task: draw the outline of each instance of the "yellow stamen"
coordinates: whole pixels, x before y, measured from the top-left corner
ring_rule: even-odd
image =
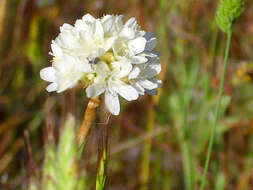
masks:
[[[85,86],[83,87],[86,87],[91,84],[93,83],[95,76],[96,78],[96,73],[89,73],[91,74],[87,74],[83,76],[80,80],[81,84]]]
[[[106,62],[107,63],[111,63],[116,61],[115,57],[114,56],[113,52],[108,52],[106,53],[100,57],[100,60]]]

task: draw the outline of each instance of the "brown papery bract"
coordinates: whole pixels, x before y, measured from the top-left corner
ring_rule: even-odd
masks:
[[[85,112],[84,115],[83,121],[77,135],[77,139],[80,146],[81,145],[88,134],[91,126],[95,119],[96,115],[96,108],[100,105],[100,101],[98,97],[93,97],[95,98],[91,98],[89,101]]]

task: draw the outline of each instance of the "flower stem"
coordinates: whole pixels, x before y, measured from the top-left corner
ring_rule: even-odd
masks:
[[[96,183],[96,190],[103,190],[105,186],[106,178],[106,168],[107,156],[107,152],[106,148],[104,148],[102,156],[99,163],[99,167],[97,172]]]
[[[220,112],[221,99],[222,99],[224,84],[225,77],[226,75],[227,65],[229,54],[230,47],[232,35],[232,31],[229,31],[227,37],[226,48],[224,60],[223,67],[222,75],[220,84],[219,88],[218,99],[216,106],[215,112],[215,116],[210,138],[209,143],[206,159],[205,163],[204,172],[202,176],[201,182],[201,186],[200,190],[203,190],[205,186],[206,182],[206,177],[209,165],[211,153],[213,145],[214,139],[215,134],[218,120],[219,120]]]
[[[77,135],[77,139],[80,146],[84,141],[85,139],[88,134],[90,128],[95,119],[96,113],[96,108],[100,105],[100,101],[98,97],[93,97],[95,98],[91,98],[89,101],[85,112],[84,115],[83,121]]]
[[[107,175],[106,176],[107,165],[107,151],[108,143],[109,129],[107,125],[106,125],[99,128],[99,136],[98,153],[98,167],[96,181],[96,190],[102,190],[106,187],[105,186]]]

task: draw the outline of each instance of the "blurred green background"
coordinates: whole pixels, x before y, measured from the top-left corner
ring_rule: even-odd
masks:
[[[163,69],[160,75],[163,83],[157,96],[151,97],[146,95],[133,102],[127,103],[123,101],[121,105],[122,110],[120,116],[111,118],[110,124],[109,147],[108,179],[106,189],[115,190],[149,189],[164,190],[198,189],[205,159],[210,132],[214,116],[214,109],[216,104],[226,37],[216,26],[214,17],[218,0],[85,0],[0,0],[0,189],[26,189],[30,179],[36,171],[40,171],[44,156],[44,146],[48,133],[48,128],[53,128],[55,141],[59,140],[59,131],[68,113],[72,113],[79,127],[87,104],[86,92],[79,86],[60,94],[46,92],[45,88],[47,84],[39,76],[39,71],[50,64],[51,57],[49,53],[51,40],[55,38],[59,32],[59,27],[64,23],[73,24],[76,19],[80,18],[88,12],[97,18],[106,14],[125,14],[125,20],[134,16],[143,29],[155,33],[158,39],[158,46],[156,50],[160,52]],[[217,128],[210,166],[207,176],[208,181],[206,189],[215,190],[253,190],[253,42],[253,1],[247,0],[245,12],[235,24],[229,61],[228,72],[225,83],[225,90],[222,102],[222,117]],[[97,154],[98,144],[96,131],[101,125],[93,125],[82,160],[89,188],[94,190],[96,171],[96,163],[93,158]],[[24,136],[25,130],[28,135]]]

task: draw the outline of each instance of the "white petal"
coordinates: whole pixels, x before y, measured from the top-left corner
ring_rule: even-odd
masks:
[[[94,26],[93,33],[94,31],[94,36],[96,39],[100,39],[103,38],[104,34],[104,31],[102,26],[100,22],[98,21],[96,21]]]
[[[112,37],[105,39],[105,42],[104,47],[105,51],[107,51],[112,48],[113,45],[115,41],[116,37]]]
[[[146,32],[144,36],[143,36],[147,41],[153,38],[155,38],[155,35],[151,32]]]
[[[131,72],[132,68],[132,64],[128,62],[122,62],[124,63],[119,62],[115,62],[112,64],[117,65],[118,63],[119,67],[116,69],[115,70],[115,74],[118,78],[122,78],[126,76]]]
[[[54,60],[53,65],[56,68],[58,72],[65,73],[69,73],[73,71],[75,67],[76,59],[75,57],[67,55],[68,54],[64,54],[64,56],[60,59],[58,59]]]
[[[155,78],[151,79],[150,80],[150,81],[157,84],[159,88],[162,84],[162,80]]]
[[[140,95],[144,95],[145,89],[137,82],[131,85],[137,90],[137,91]]]
[[[92,15],[88,14],[87,14],[83,16],[82,19],[84,22],[94,22],[96,20]]]
[[[79,19],[77,21],[76,19],[75,26],[76,30],[77,28],[77,31],[88,31],[89,27],[83,20]]]
[[[57,57],[61,57],[62,55],[62,50],[57,43],[53,40],[51,46],[53,56]]]
[[[109,72],[110,70],[110,69],[106,63],[101,61],[93,65],[94,69],[95,69],[96,73],[102,76],[106,74],[105,73]]]
[[[119,115],[120,109],[120,105],[118,96],[115,92],[115,94],[111,94],[110,92],[105,92],[105,104],[108,110],[114,115]]]
[[[100,84],[93,84],[89,86],[88,86],[86,90],[87,97],[89,98],[98,96],[104,92],[105,90],[104,85]]]
[[[129,39],[133,39],[135,35],[134,31],[132,29],[125,27],[120,31],[119,36],[119,37]]]
[[[78,41],[77,36],[76,36],[73,34],[69,32],[64,32],[66,33],[60,33],[58,37],[55,40],[57,44],[64,48],[76,48],[78,45]]]
[[[47,67],[43,69],[40,71],[40,77],[44,80],[50,82],[54,82],[56,78],[55,74],[56,72],[54,68],[52,67]]]
[[[144,50],[144,52],[138,55],[143,56],[154,58],[152,57],[158,57],[159,55],[159,53],[157,52],[151,51],[153,52],[147,51]]]
[[[117,27],[117,29],[121,28],[123,26],[123,22],[122,18],[123,20],[123,15],[117,15],[115,19],[115,23]]]
[[[153,89],[151,90],[145,89],[145,93],[147,93],[149,95],[157,95],[158,94],[158,90],[157,89]]]
[[[115,91],[121,96],[125,99],[129,101],[136,100],[138,97],[138,92],[131,86],[129,85],[123,84],[121,85],[117,85],[113,87],[114,91]]]
[[[160,62],[160,60],[158,56],[153,56],[155,57],[148,57],[148,62],[151,63],[155,63],[159,64]]]
[[[141,71],[139,67],[134,67],[134,68],[131,72],[128,77],[129,79],[133,79],[137,78]]]
[[[156,47],[157,43],[157,39],[155,38],[153,38],[149,40],[146,45],[145,50],[151,51]]]
[[[157,44],[157,40],[153,33],[149,32],[147,32],[144,36],[144,37],[147,41],[146,45],[145,50],[150,51],[152,51],[155,47]]]
[[[148,60],[146,57],[142,56],[134,56],[131,58],[131,62],[134,64],[139,64],[147,62]]]
[[[105,15],[104,15],[101,20],[102,23],[104,23],[108,21],[109,20],[113,20],[116,18],[112,15],[109,14]]]
[[[60,30],[61,32],[73,30],[74,28],[72,25],[65,23],[60,27]]]
[[[60,93],[68,89],[72,88],[77,84],[77,80],[71,81],[65,79],[61,79],[64,81],[59,82],[58,85],[57,93]]]
[[[101,21],[105,32],[109,32],[112,28],[115,21],[115,17],[111,15],[107,15],[103,17]]]
[[[93,70],[90,63],[89,64],[88,60],[84,59],[86,60],[81,60],[77,59],[76,63],[78,63],[77,66],[78,70],[80,70],[80,72],[88,73],[93,72]]]
[[[158,87],[158,84],[155,83],[150,81],[151,80],[141,80],[143,81],[138,81],[139,84],[144,88],[150,90],[152,90]]]
[[[51,84],[47,86],[46,90],[49,92],[57,91],[58,85],[58,84],[54,82],[55,83],[51,83]]]
[[[135,55],[139,53],[143,52],[146,44],[146,39],[142,37],[139,37],[133,40],[129,41],[128,46],[129,50]]]
[[[129,27],[130,28],[134,28],[136,26],[137,22],[135,18],[133,17],[132,17],[128,20],[127,21],[125,24],[125,26]]]
[[[161,71],[161,64],[153,63],[155,64],[150,64],[146,66],[143,72],[143,76],[146,78],[152,78],[159,74]]]

